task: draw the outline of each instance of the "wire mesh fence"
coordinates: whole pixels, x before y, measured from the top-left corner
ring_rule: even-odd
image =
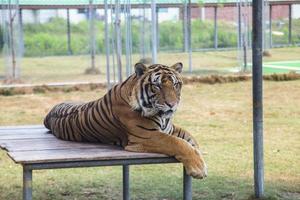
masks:
[[[183,62],[186,74],[200,75],[233,73],[251,70],[251,23],[252,13],[251,2],[247,0],[242,0],[228,4],[224,3],[197,3],[187,0],[165,4],[160,1],[150,0],[133,1],[129,0],[107,0],[103,1],[91,0],[81,0],[75,8],[71,1],[63,7],[25,7],[16,0],[3,1],[1,13],[2,19],[0,41],[2,55],[0,69],[0,78],[7,83],[17,81],[27,83],[71,82],[109,82],[114,83],[123,80],[133,72],[133,65],[137,62],[143,62],[147,64],[158,63],[170,65],[176,62]],[[298,45],[300,38],[300,20],[298,15],[300,7],[296,4],[276,5],[266,2],[264,6],[264,49],[286,45]]]

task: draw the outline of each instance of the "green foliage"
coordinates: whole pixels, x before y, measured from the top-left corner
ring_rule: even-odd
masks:
[[[65,20],[61,18],[52,18],[49,22],[45,23],[37,24],[25,24],[24,27],[24,32],[30,34],[44,33],[53,34],[62,34],[66,33],[66,20]]]
[[[163,22],[159,24],[159,28],[160,36],[159,34],[160,43],[159,43],[161,48],[164,49],[182,49],[183,47],[183,35],[182,24],[179,22]]]
[[[24,24],[25,46],[25,56],[67,55],[67,25],[66,20],[59,18],[52,18],[49,22],[41,24]],[[162,50],[181,51],[183,48],[183,34],[182,21],[166,21],[159,24],[159,49]],[[199,20],[192,20],[192,49],[210,48],[214,48],[214,23],[210,20],[203,21]],[[89,22],[87,21],[83,21],[77,24],[71,24],[71,48],[74,55],[87,54],[90,50],[89,43],[90,45]],[[236,47],[237,43],[237,26],[231,22],[219,21],[218,24],[218,47],[222,48],[231,47]],[[136,20],[132,20],[132,49],[133,53],[138,53],[140,50],[140,46],[141,26],[140,22]],[[100,21],[96,21],[96,53],[105,53],[104,32],[104,23]],[[281,36],[275,35],[273,37],[273,43],[287,43],[288,39],[288,26],[286,20],[279,30],[275,21],[273,25],[273,30],[285,33]],[[300,43],[300,20],[295,19],[293,22],[293,43]],[[123,48],[123,52],[125,52],[125,27],[123,23],[121,26]],[[150,30],[150,24],[146,23],[147,29],[144,34],[148,37],[151,35]],[[0,28],[0,47],[1,49],[3,44],[2,37],[2,33]]]
[[[207,48],[213,47],[214,35],[214,26],[212,21],[203,21],[197,20],[192,22],[192,46],[194,49]]]
[[[288,20],[284,19],[277,19],[279,20],[274,20],[272,24],[272,30],[273,34],[272,35],[272,40],[273,44],[288,44],[289,31],[289,27]],[[292,39],[291,43],[293,44],[300,43],[300,19],[293,19],[292,22]]]
[[[67,55],[67,21],[61,18],[52,18],[49,22],[41,24],[24,24],[25,56]],[[175,50],[179,51],[183,49],[183,34],[182,21],[166,21],[159,24],[159,46],[160,50]],[[211,48],[214,46],[214,22],[209,20],[204,21],[198,20],[192,20],[192,49]],[[90,42],[89,25],[88,21],[83,21],[77,24],[71,24],[71,46],[73,54],[87,54],[90,50],[89,46]],[[222,48],[231,47],[236,47],[237,43],[237,34],[236,25],[232,23],[222,21],[218,21],[218,47]],[[283,32],[283,35],[273,34],[273,44],[284,44],[288,43],[288,25],[287,20],[275,20],[272,25],[272,31]],[[104,23],[102,22],[96,21],[96,52],[104,53],[105,49],[104,36]],[[140,22],[136,20],[132,20],[132,49],[133,53],[139,52],[140,48]],[[300,43],[300,19],[294,19],[292,27],[292,43]],[[125,52],[125,27],[123,23],[121,29],[122,32],[123,52]],[[3,49],[3,30],[0,26],[0,49]],[[148,27],[145,33],[148,37],[151,35],[149,27],[151,25],[147,22],[146,26]]]
[[[25,35],[25,50],[26,48],[25,54],[30,56],[35,55],[62,55],[66,53],[67,51],[67,45],[66,38],[55,35],[53,35],[46,33],[40,32],[42,33],[38,33],[30,35]]]
[[[66,20],[59,18],[54,18],[47,23],[39,24],[28,24],[24,25],[25,39],[25,56],[67,55],[67,31]],[[159,24],[159,46],[161,50],[183,50],[183,33],[182,22],[167,21]],[[212,21],[208,21],[192,20],[192,46],[194,49],[205,48],[209,48],[213,47],[213,37],[214,29]],[[71,46],[73,54],[85,54],[89,52],[89,25],[87,21],[84,21],[77,24],[71,24]],[[236,33],[232,24],[224,23],[220,22],[219,25],[218,38],[220,47],[231,47],[236,45]],[[97,21],[95,25],[96,29],[96,52],[104,53],[105,49],[104,36],[104,23]],[[134,20],[132,22],[132,51],[135,53],[139,52],[140,38],[140,25],[138,21]],[[122,34],[123,52],[125,52],[125,27],[122,23],[121,30]],[[146,34],[151,35],[146,30]]]

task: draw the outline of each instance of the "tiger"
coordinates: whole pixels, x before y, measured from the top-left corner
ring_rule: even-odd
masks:
[[[197,179],[201,179],[207,176],[207,167],[196,140],[189,132],[171,123],[180,101],[182,85],[183,83],[181,75],[183,67],[182,63],[177,63],[171,66],[159,64],[154,64],[147,66],[142,63],[137,63],[134,67],[135,72],[124,81],[112,87],[102,98],[85,103],[73,103],[69,102],[61,103],[53,107],[44,119],[44,125],[55,136],[60,139],[64,140],[80,142],[96,142],[108,144],[121,145],[126,151],[153,153],[159,153],[173,156],[184,165],[187,174]]]

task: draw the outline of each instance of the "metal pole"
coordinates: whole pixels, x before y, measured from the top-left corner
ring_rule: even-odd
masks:
[[[192,200],[192,177],[186,174],[185,168],[183,166],[183,199],[186,200]]]
[[[252,46],[253,52],[253,67],[252,74],[253,78],[252,82],[253,86],[253,131],[254,167],[254,181],[255,197],[260,199],[263,195],[264,191],[264,173],[263,150],[263,98],[262,100],[263,93],[262,70],[262,38],[263,32],[262,32],[263,4],[263,0],[253,0],[252,12],[253,14],[252,24],[253,34],[253,42]]]
[[[130,71],[131,65],[131,45],[130,34],[131,34],[130,30],[131,22],[130,24],[131,19],[130,4],[130,0],[127,0],[125,7],[125,12],[126,26],[125,30],[126,34],[125,43],[126,41],[126,76],[129,77],[131,73],[131,69]]]
[[[246,39],[244,36],[243,43],[243,71],[246,72],[247,68],[247,46]]]
[[[265,16],[265,0],[263,0],[262,11],[262,46],[264,51],[266,49],[265,34],[265,21],[266,23]]]
[[[156,14],[156,24],[157,38],[157,52],[159,52],[159,46],[160,46],[159,42],[160,38],[159,27],[159,8],[157,5]]]
[[[145,31],[145,7],[146,5],[144,0],[143,4],[141,22],[140,33],[141,31],[140,40],[140,48],[141,58],[145,58],[145,36],[146,32]]]
[[[214,9],[214,48],[217,49],[218,47],[218,34],[217,19],[217,6],[215,6]]]
[[[113,0],[110,0],[110,17],[111,21],[110,32],[111,30],[110,36],[111,34],[110,40],[112,47],[111,49],[112,53],[112,66],[113,78],[113,82],[116,83],[116,74],[115,55],[116,50],[115,39],[115,27],[113,21],[114,23],[113,12],[115,12],[115,10],[113,8]]]
[[[129,191],[130,186],[129,175],[130,177],[129,170],[129,165],[123,165],[123,200],[130,200],[130,189]]]
[[[238,47],[242,53],[243,60],[242,63],[242,69],[244,73],[247,69],[247,39],[245,35],[247,31],[244,31],[243,35],[242,32],[242,21],[241,17],[242,15],[241,11],[242,5],[241,1],[239,1],[237,7],[238,5]]]
[[[129,55],[130,53],[129,60],[130,65],[129,68],[129,74],[132,74],[132,29],[131,14],[131,2],[132,1],[128,0],[129,4],[128,6],[129,18]]]
[[[188,36],[187,34],[188,38],[188,51],[189,67],[189,72],[192,73],[192,51],[191,34],[191,0],[188,0],[187,15],[187,30]]]
[[[289,27],[289,30],[288,41],[290,45],[292,42],[292,6],[293,5],[289,4],[289,25],[288,23]]]
[[[272,48],[272,6],[270,3],[269,8],[269,40],[270,48]]]
[[[19,9],[19,13],[18,11],[19,17],[19,21],[20,31],[19,35],[20,33],[19,37],[20,53],[21,58],[24,54],[24,41],[23,26],[23,20],[22,13],[22,9]]]
[[[152,31],[152,64],[157,63],[157,33],[156,26],[157,28],[156,23],[156,0],[151,0],[151,15],[152,27],[151,25]]]
[[[184,0],[183,13],[183,28],[184,44],[184,52],[187,52],[188,50],[188,26],[187,22],[188,24],[187,20],[188,16],[186,15],[188,15],[187,0]]]
[[[122,63],[121,59],[122,53],[122,45],[121,30],[120,25],[121,27],[120,12],[120,0],[116,0],[115,3],[115,14],[116,18],[115,21],[116,39],[116,50],[117,56],[116,54],[117,59],[118,77],[118,82],[121,83],[122,81]]]
[[[94,22],[95,10],[93,6],[93,0],[89,0],[89,14],[90,30],[90,45],[91,61],[91,69],[95,70],[95,26]]]
[[[67,43],[68,47],[67,45],[68,50],[68,54],[70,55],[72,54],[71,43],[71,37],[70,22],[70,17],[69,10],[67,7]]]
[[[128,1],[126,1],[126,4],[124,6],[124,11],[123,9],[125,21],[125,45],[126,61],[126,77],[130,76],[129,75],[129,39],[128,41],[129,37],[129,33],[128,18]]]
[[[8,78],[16,79],[17,78],[16,69],[17,68],[16,64],[16,56],[14,40],[14,28],[13,23],[15,16],[16,15],[12,14],[12,10],[13,8],[11,4],[11,1],[9,0],[8,9],[9,9],[8,13],[9,11],[9,42],[11,54],[12,64],[12,73],[8,76],[12,76]]]
[[[241,26],[241,3],[240,0],[237,4],[238,8],[238,48],[241,48],[242,46],[242,41]]]
[[[105,41],[106,57],[106,71],[107,85],[108,91],[111,87],[110,78],[110,54],[109,41],[108,24],[108,4],[107,0],[104,0],[104,4],[105,20]]]
[[[32,171],[31,169],[27,169],[26,166],[23,166],[23,200],[32,200]]]

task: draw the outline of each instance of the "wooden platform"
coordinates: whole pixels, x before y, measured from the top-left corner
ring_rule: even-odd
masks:
[[[148,153],[138,153],[125,151],[121,147],[95,143],[83,143],[64,141],[56,138],[43,126],[15,126],[11,127],[0,127],[0,148],[6,150],[8,155],[14,162],[23,166],[23,200],[32,200],[32,170],[63,168],[86,167],[106,166],[123,165],[123,200],[130,200],[129,183],[129,165],[146,164],[178,163],[177,159],[162,154]],[[191,177],[186,174],[184,169],[183,182],[183,191],[184,189],[183,199],[188,200],[192,200],[192,184]]]
[[[95,143],[80,143],[60,140],[53,136],[47,129],[42,126],[29,126],[31,127],[22,126],[20,127],[6,127],[0,128],[0,147],[8,152],[8,154],[14,162],[22,164],[45,163],[76,161],[87,161],[119,159],[128,159],[151,158],[166,158],[169,157],[161,154],[147,153],[139,153],[124,151],[121,147]]]

